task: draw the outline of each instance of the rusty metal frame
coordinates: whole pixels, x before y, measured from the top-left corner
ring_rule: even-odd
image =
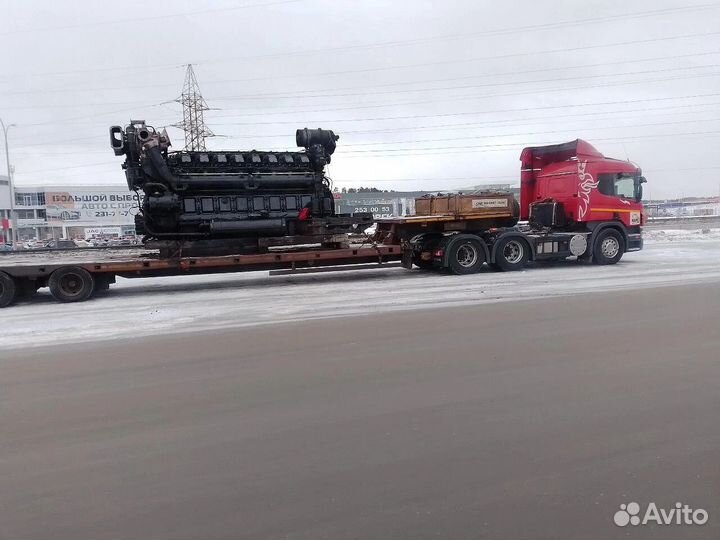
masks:
[[[188,257],[173,259],[140,258],[128,260],[116,260],[104,262],[75,262],[69,261],[40,265],[24,264],[6,267],[0,269],[16,277],[43,278],[50,275],[56,269],[67,266],[79,266],[94,274],[106,273],[120,275],[126,277],[139,277],[155,275],[168,275],[188,273],[235,272],[304,267],[380,263],[400,260],[402,248],[398,245],[386,246],[277,252],[258,254],[202,257]]]

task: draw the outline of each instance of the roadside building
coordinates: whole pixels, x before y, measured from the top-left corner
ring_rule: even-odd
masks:
[[[703,198],[695,197],[689,198],[660,201],[646,201],[645,207],[649,217],[666,218],[692,218],[720,216],[720,197]]]

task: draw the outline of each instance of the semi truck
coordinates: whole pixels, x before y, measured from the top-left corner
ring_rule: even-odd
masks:
[[[642,204],[642,186],[646,181],[640,168],[629,162],[605,157],[586,141],[578,140],[563,144],[524,148],[521,154],[520,200],[518,206],[520,225],[509,227],[488,226],[486,219],[473,219],[472,209],[491,208],[496,210],[495,219],[507,220],[500,199],[467,195],[464,211],[457,202],[454,214],[441,208],[438,212],[397,219],[379,220],[378,225],[378,240],[390,244],[399,243],[404,246],[404,264],[430,269],[448,269],[457,274],[475,273],[486,263],[501,271],[521,270],[531,261],[568,258],[572,256],[604,265],[617,263],[625,252],[643,249],[642,228],[647,219]]]
[[[415,216],[375,219],[375,233],[359,245],[346,245],[342,242],[308,245],[267,245],[258,252],[187,256],[179,249],[168,253],[150,251],[131,255],[107,252],[38,254],[33,256],[0,255],[0,307],[6,307],[19,299],[31,297],[40,287],[49,287],[52,296],[60,302],[77,302],[87,300],[97,292],[108,289],[117,276],[128,278],[268,270],[275,273],[352,270],[382,267],[390,264],[423,270],[467,274],[479,272],[486,264],[497,271],[517,271],[536,261],[574,258],[600,265],[616,264],[626,252],[643,249],[642,228],[647,219],[642,204],[642,185],[646,181],[640,168],[630,162],[605,157],[588,142],[579,139],[568,143],[524,148],[521,154],[520,193],[519,201],[508,193],[490,192],[443,194],[417,199]]]

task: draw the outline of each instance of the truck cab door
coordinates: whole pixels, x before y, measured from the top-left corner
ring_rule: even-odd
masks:
[[[636,174],[625,172],[601,170],[596,174],[597,188],[592,191],[588,207],[589,213],[587,221],[604,221],[619,220],[627,227],[641,225],[642,213],[642,204],[636,201],[638,183]]]

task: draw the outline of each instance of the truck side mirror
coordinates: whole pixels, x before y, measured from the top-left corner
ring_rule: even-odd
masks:
[[[647,183],[647,179],[643,176],[640,176],[639,180],[640,184],[642,184]]]

